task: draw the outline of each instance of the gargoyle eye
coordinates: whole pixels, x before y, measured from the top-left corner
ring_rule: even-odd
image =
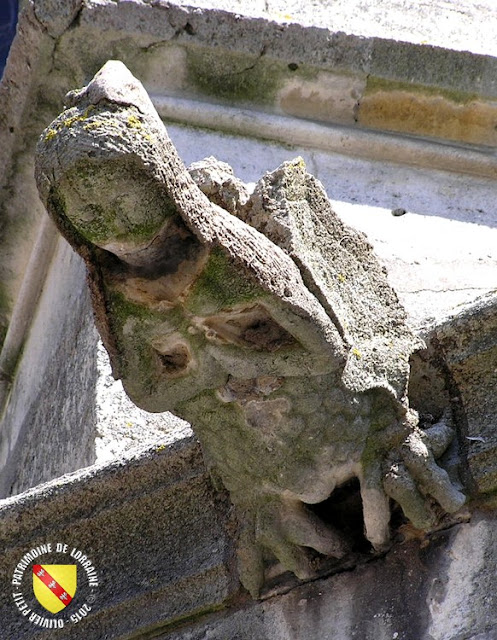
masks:
[[[198,321],[205,333],[207,339],[212,341],[230,344],[234,344],[256,350],[273,352],[285,347],[297,344],[296,339],[270,316],[266,309],[259,304],[243,309],[221,312]]]
[[[182,339],[175,339],[175,335],[167,339],[163,340],[157,339],[152,344],[156,354],[157,361],[163,375],[173,378],[187,375],[191,369],[194,361],[188,344]]]

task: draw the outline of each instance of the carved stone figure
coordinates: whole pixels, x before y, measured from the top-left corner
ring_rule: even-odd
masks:
[[[229,491],[240,521],[239,553],[241,582],[256,597],[264,582],[263,550],[268,550],[288,569],[303,579],[313,574],[310,548],[326,556],[343,557],[349,544],[335,528],[324,524],[307,506],[326,500],[335,489],[352,478],[359,478],[366,537],[377,551],[389,545],[390,498],[398,502],[415,527],[426,529],[432,526],[438,508],[454,513],[466,499],[436,462],[452,438],[452,429],[441,423],[423,431],[407,400],[410,354],[423,345],[406,325],[405,314],[364,236],[343,224],[333,211],[321,184],[307,172],[301,158],[286,163],[260,180],[251,195],[227,165],[210,158],[185,169],[143,87],[120,62],[108,62],[86,88],[68,95],[69,107],[45,130],[39,142],[36,173],[41,197],[60,230],[87,263],[97,324],[115,372],[136,405],[153,412],[169,410],[192,423],[204,450],[206,461]]]

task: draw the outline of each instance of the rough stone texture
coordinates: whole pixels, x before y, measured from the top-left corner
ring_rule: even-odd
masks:
[[[331,8],[327,0],[314,0],[305,3],[300,0],[261,0],[250,2],[243,0],[190,0],[190,6],[230,9],[246,15],[264,15],[275,20],[325,27],[349,34],[361,35],[365,38],[375,37],[388,38],[397,43],[414,43],[494,55],[497,51],[495,6],[492,0],[435,0],[422,4],[412,0],[392,0],[387,3],[358,0],[335,0]]]
[[[380,552],[389,545],[390,496],[418,528],[429,529],[438,519],[430,504],[433,497],[446,512],[456,512],[466,500],[435,461],[446,449],[454,434],[445,421],[422,431],[407,403],[408,358],[421,344],[406,324],[405,314],[364,236],[343,225],[332,210],[322,186],[306,171],[302,158],[286,163],[260,180],[249,198],[245,188],[233,198],[237,183],[228,166],[210,160],[194,171],[201,186],[222,207],[209,201],[185,170],[143,87],[120,62],[109,61],[86,87],[67,96],[69,107],[43,133],[37,148],[36,175],[41,197],[58,228],[87,262],[97,323],[115,372],[132,398],[140,407],[161,412],[168,408],[193,424],[204,448],[208,465],[219,475],[237,508],[240,523],[239,558],[242,583],[256,597],[264,584],[264,549],[270,550],[285,569],[304,579],[314,574],[316,562],[303,547],[310,547],[323,555],[342,558],[350,549],[343,533],[324,523],[305,506],[326,501],[336,488],[356,477],[360,482],[366,539]]]
[[[284,595],[247,608],[232,611],[229,616],[219,615],[178,631],[158,636],[166,640],[224,640],[231,637],[241,640],[347,640],[493,640],[497,634],[496,597],[492,584],[497,552],[496,519],[479,513],[470,524],[462,524],[422,542],[411,540],[399,545],[384,558],[346,573],[299,587]]]
[[[497,438],[495,426],[497,418],[497,403],[495,395],[491,390],[495,389],[497,384],[497,302],[495,296],[485,298],[435,330],[433,337],[441,349],[460,396],[460,410],[464,416],[463,429],[463,444],[469,468],[470,479],[473,484],[473,488],[477,493],[494,494],[497,490]]]
[[[230,574],[231,548],[227,533],[227,507],[221,495],[214,494],[206,475],[198,445],[190,438],[169,447],[157,447],[120,459],[105,467],[93,467],[41,486],[14,499],[0,501],[0,541],[3,551],[0,563],[0,609],[3,639],[10,640],[30,638],[71,640],[75,638],[133,638],[138,631],[146,637],[147,631],[185,619],[225,606],[228,597],[236,592],[236,582]],[[93,561],[100,581],[92,611],[83,621],[75,625],[69,622],[62,630],[45,631],[25,620],[13,603],[11,581],[15,566],[29,549],[48,542],[62,542],[81,550]],[[29,568],[25,575],[22,589],[29,598],[31,577]],[[44,556],[47,563],[60,561],[60,556]],[[43,610],[31,597],[30,604],[43,616]]]
[[[43,0],[34,4],[34,12],[37,20],[44,26],[51,37],[57,38],[69,28],[77,16],[83,4],[83,0]]]

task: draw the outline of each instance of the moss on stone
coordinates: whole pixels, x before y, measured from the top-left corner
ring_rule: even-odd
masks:
[[[107,296],[109,307],[109,315],[121,331],[129,317],[140,320],[151,320],[155,322],[164,320],[162,314],[147,307],[133,302],[126,298],[125,295],[118,291],[109,291]]]
[[[119,368],[121,376],[125,378],[132,374],[134,379],[139,381],[141,392],[153,393],[158,381],[158,371],[149,342],[148,337],[149,329],[164,320],[161,314],[142,305],[137,304],[129,300],[120,291],[107,291],[108,314],[113,326],[113,334],[118,338]],[[131,335],[122,338],[126,325],[129,320],[135,321]]]
[[[279,61],[268,59],[261,55],[247,55],[232,52],[207,50],[196,48],[188,48],[187,53],[187,69],[190,82],[204,94],[228,100],[234,102],[252,102],[260,104],[273,103],[277,92],[286,76],[291,74],[287,66]]]
[[[229,308],[240,303],[248,302],[262,295],[262,291],[239,273],[223,251],[215,248],[210,255],[206,267],[196,282],[189,297],[188,306],[193,313],[205,312],[206,308],[214,305],[218,309]],[[206,312],[214,312],[214,308]]]
[[[151,239],[158,233],[167,218],[177,213],[174,204],[142,168],[126,158],[104,164],[103,169],[99,162],[85,159],[79,162],[68,175],[66,179],[66,198],[70,207],[70,216],[74,225],[87,241],[99,245],[111,242],[134,242],[138,244]],[[82,185],[81,193],[86,194],[86,201],[80,201],[76,185]],[[134,190],[126,188],[128,182],[136,185]],[[100,191],[106,195],[98,200]]]

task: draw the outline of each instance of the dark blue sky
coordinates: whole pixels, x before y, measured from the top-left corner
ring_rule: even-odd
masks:
[[[4,68],[11,42],[15,34],[18,10],[18,0],[0,0],[0,78],[3,73]]]

